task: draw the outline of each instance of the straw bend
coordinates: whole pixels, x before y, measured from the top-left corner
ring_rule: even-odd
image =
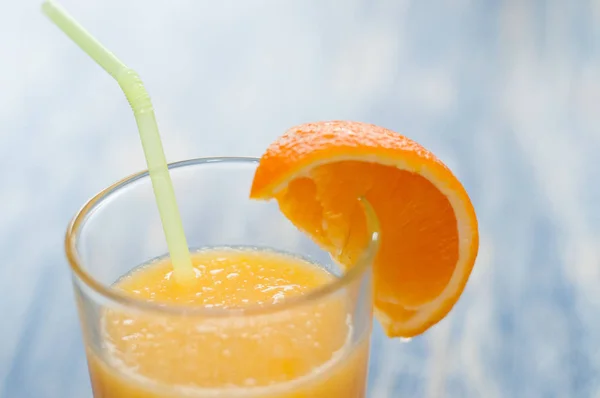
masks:
[[[125,68],[115,77],[118,83],[125,95],[135,115],[140,115],[146,113],[153,112],[153,106],[149,95],[142,81],[137,72],[129,68]]]
[[[116,80],[124,93],[134,113],[139,133],[155,195],[156,201],[177,280],[182,283],[193,281],[195,275],[176,199],[156,121],[151,100],[137,72],[127,67],[61,7],[51,0],[46,0],[42,5],[43,12],[84,51],[92,58]]]

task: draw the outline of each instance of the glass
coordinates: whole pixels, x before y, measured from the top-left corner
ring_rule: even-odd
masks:
[[[154,199],[150,180],[146,172],[131,176],[106,189],[88,202],[72,221],[66,235],[66,251],[71,267],[95,398],[150,397],[269,397],[360,398],[365,396],[365,390],[372,319],[372,289],[371,264],[377,238],[370,240],[361,261],[344,273],[331,257],[291,224],[280,212],[275,202],[252,201],[248,198],[251,182],[259,160],[251,158],[207,158],[174,163],[170,167],[190,250],[214,247],[238,247],[267,248],[300,256],[325,268],[336,277],[329,283],[306,294],[263,307],[250,306],[241,310],[214,309],[160,304],[138,300],[110,286],[139,266],[166,255],[167,249]],[[165,373],[159,368],[150,376],[138,373],[115,357],[115,348],[106,332],[115,316],[133,319],[141,325],[159,325],[185,334],[180,350],[183,356],[177,367],[192,366],[210,349],[202,341],[214,342],[217,332],[221,351],[216,362],[235,364],[237,375],[245,383],[220,385],[216,381],[183,379],[175,383],[161,379]],[[248,358],[246,350],[229,347],[250,344],[254,332],[285,330],[291,321],[322,322],[317,310],[334,302],[343,304],[327,322],[348,332],[341,348],[289,382],[263,382],[254,374],[274,364],[271,350]],[[293,350],[296,334],[277,339],[283,365],[305,361],[303,350]],[[168,350],[173,346],[159,339],[155,344],[158,349]],[[134,333],[123,338],[136,338]]]

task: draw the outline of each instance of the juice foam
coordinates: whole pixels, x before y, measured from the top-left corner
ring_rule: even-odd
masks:
[[[192,257],[197,280],[190,286],[177,284],[173,279],[171,263],[166,259],[142,266],[120,279],[114,286],[139,299],[179,310],[174,313],[142,313],[112,309],[106,310],[103,317],[104,343],[100,353],[91,353],[90,367],[96,396],[113,398],[130,397],[318,397],[363,397],[368,347],[364,341],[357,350],[354,340],[348,296],[339,292],[321,299],[275,311],[278,303],[296,299],[332,281],[336,277],[324,269],[303,259],[272,251],[249,249],[220,248],[196,252]]]

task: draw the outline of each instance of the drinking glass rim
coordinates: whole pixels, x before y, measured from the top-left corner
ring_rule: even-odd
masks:
[[[70,221],[68,225],[65,237],[65,251],[71,270],[80,281],[96,293],[113,302],[128,307],[135,307],[144,311],[168,315],[200,316],[208,318],[215,318],[265,315],[294,308],[310,302],[318,300],[341,289],[360,277],[367,268],[373,263],[378,247],[378,231],[374,231],[359,260],[345,272],[342,276],[312,290],[305,295],[286,298],[280,302],[271,304],[267,306],[253,305],[241,308],[229,309],[159,304],[136,298],[99,281],[81,266],[82,262],[77,251],[78,234],[91,212],[117,192],[143,178],[149,178],[148,170],[144,170],[128,176],[112,184],[95,195],[84,204]],[[167,169],[171,170],[191,166],[198,166],[219,163],[257,164],[260,159],[253,157],[202,157],[169,163]]]

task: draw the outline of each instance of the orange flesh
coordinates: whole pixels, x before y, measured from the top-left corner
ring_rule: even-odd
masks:
[[[457,302],[465,287],[477,256],[479,239],[477,218],[469,197],[461,183],[443,163],[421,145],[388,129],[365,123],[346,121],[329,121],[303,124],[292,128],[272,143],[263,155],[254,177],[250,198],[262,200],[276,199],[284,215],[344,264],[351,267],[366,247],[368,235],[363,211],[357,199],[364,197],[372,206],[379,220],[380,246],[374,265],[375,293],[375,314],[390,337],[411,337],[422,333],[442,319]]]
[[[458,260],[458,234],[456,218],[447,198],[422,176],[390,166],[354,161],[345,161],[319,166],[311,171],[311,176],[293,180],[286,190],[277,195],[282,212],[323,245],[334,249],[343,264],[354,264],[366,244],[367,233],[362,209],[356,198],[364,195],[377,211],[382,233],[381,244],[376,261],[375,276],[376,305],[398,304],[407,309],[423,305],[438,297],[450,280]],[[343,247],[343,253],[336,252]]]

